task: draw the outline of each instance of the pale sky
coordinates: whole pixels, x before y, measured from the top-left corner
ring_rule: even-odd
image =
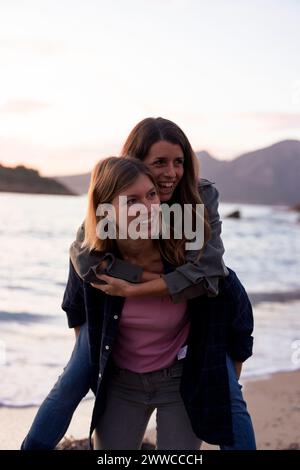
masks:
[[[269,145],[283,139],[300,139],[300,0],[54,0],[0,0],[0,163],[7,165],[24,164],[38,169],[44,175],[72,174],[89,171],[98,159],[110,155],[118,154],[131,128],[141,119],[151,116],[162,116],[174,121],[185,131],[195,151],[206,150],[219,158],[232,158],[246,151]]]

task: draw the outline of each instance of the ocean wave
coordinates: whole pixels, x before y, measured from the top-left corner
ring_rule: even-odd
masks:
[[[44,323],[52,322],[57,318],[53,315],[43,315],[34,313],[26,312],[16,312],[0,311],[0,321],[7,322],[33,323],[43,322]]]
[[[2,286],[6,289],[11,290],[17,291],[15,290],[30,291],[33,290],[30,287],[15,285],[11,284],[10,285],[6,285]]]
[[[279,302],[284,303],[291,302],[296,300],[300,300],[300,290],[292,290],[294,291],[272,292],[254,292],[248,293],[250,299],[252,304],[255,305],[262,302]]]

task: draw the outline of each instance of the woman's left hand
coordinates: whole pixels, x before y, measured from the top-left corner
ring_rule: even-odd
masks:
[[[108,295],[115,296],[128,297],[129,295],[130,288],[132,284],[124,280],[117,278],[112,277],[104,274],[97,275],[97,277],[102,281],[106,281],[106,284],[100,284],[90,283],[93,287],[98,289]]]

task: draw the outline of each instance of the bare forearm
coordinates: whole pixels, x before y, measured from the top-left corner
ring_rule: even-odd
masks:
[[[128,289],[128,297],[138,297],[147,296],[164,297],[169,295],[169,291],[166,283],[163,278],[160,277],[158,278],[147,282],[143,282],[139,284],[133,285],[132,283]]]
[[[141,282],[146,282],[158,279],[160,278],[160,275],[156,273],[144,270],[143,271],[141,278]]]

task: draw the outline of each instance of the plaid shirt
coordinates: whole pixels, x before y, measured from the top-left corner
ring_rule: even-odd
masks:
[[[253,339],[251,335],[253,330],[253,318],[251,304],[245,290],[234,272],[229,269],[229,275],[220,281],[218,297],[199,296],[187,302],[191,325],[188,340],[187,355],[184,360],[183,372],[180,385],[180,392],[194,432],[201,439],[212,444],[232,445],[233,438],[228,374],[226,364],[226,354],[230,355],[233,360],[242,362],[252,355]],[[89,333],[90,353],[92,368],[92,387],[96,394],[90,430],[92,434],[104,410],[107,390],[106,386],[111,364],[111,352],[118,330],[118,326],[125,298],[109,296],[91,286],[80,278],[70,262],[70,270],[62,307],[67,312],[69,327],[79,326],[87,320]],[[172,269],[169,265],[165,265],[165,272]]]

